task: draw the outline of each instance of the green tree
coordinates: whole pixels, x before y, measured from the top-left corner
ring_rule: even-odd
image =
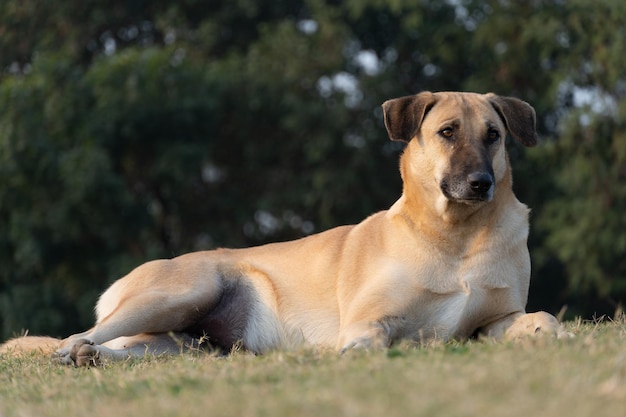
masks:
[[[510,144],[517,194],[533,208],[530,246],[535,265],[530,307],[557,310],[566,302],[583,315],[606,310],[625,298],[624,231],[624,75],[621,64],[626,11],[620,0],[595,2],[546,0],[529,2],[409,0],[260,0],[159,2],[110,0],[47,2],[32,0],[5,0],[0,7],[0,338],[27,328],[33,333],[64,335],[87,327],[92,321],[91,309],[100,290],[138,264],[150,259],[219,246],[245,246],[293,238],[341,224],[356,222],[374,211],[388,207],[401,192],[396,160],[402,148],[386,139],[379,105],[386,99],[423,90],[458,90],[489,91],[521,97],[535,106],[543,144],[531,151]]]
[[[549,305],[554,310],[567,303],[576,314],[611,313],[626,299],[626,233],[624,172],[625,132],[623,120],[625,101],[624,86],[625,78],[620,53],[626,45],[626,7],[622,1],[609,0],[591,3],[587,1],[489,2],[490,12],[478,27],[473,45],[476,55],[489,62],[468,79],[467,86],[472,89],[491,84],[496,91],[509,91],[530,101],[537,108],[539,127],[543,141],[540,146],[521,155],[514,151],[513,156],[518,167],[516,181],[518,191],[533,208],[531,244],[535,275],[531,298],[540,301],[534,306]]]
[[[563,47],[557,57],[557,75],[553,81],[553,89],[557,94],[556,108],[561,113],[556,126],[555,139],[548,144],[544,155],[535,155],[539,164],[553,166],[552,184],[553,193],[545,204],[537,223],[539,231],[545,234],[544,244],[537,251],[537,260],[548,262],[555,257],[561,262],[567,281],[567,291],[574,306],[580,312],[600,310],[608,313],[626,300],[626,165],[626,107],[625,74],[620,56],[626,45],[626,4],[618,1],[607,1],[591,4],[581,1],[571,3],[562,16],[555,36]],[[603,300],[608,305],[603,308],[598,302]]]
[[[2,273],[0,300],[4,337],[24,327],[36,333],[66,334],[86,326],[92,319],[90,311],[98,291],[142,261],[220,245],[240,246],[296,237],[346,221],[355,221],[387,203],[396,192],[382,176],[366,184],[360,179],[374,177],[382,165],[367,158],[367,143],[356,133],[346,137],[346,126],[354,124],[359,109],[342,105],[355,92],[349,76],[348,87],[338,88],[334,80],[347,64],[344,49],[349,33],[333,7],[298,3],[262,2],[217,3],[202,11],[185,2],[157,10],[140,8],[142,3],[115,3],[109,12],[103,4],[88,14],[78,1],[52,12],[40,30],[27,38],[31,55],[16,52],[6,63],[1,85],[0,156],[5,163],[0,170]],[[28,2],[5,2],[7,25],[22,28],[19,21],[39,12]],[[371,190],[356,206],[347,196],[364,187]],[[395,172],[395,157],[389,153],[381,158]],[[53,36],[49,33],[66,25],[72,29]],[[319,95],[319,79],[331,81]],[[64,321],[63,317],[79,317],[75,322]],[[243,28],[230,34],[234,25]]]

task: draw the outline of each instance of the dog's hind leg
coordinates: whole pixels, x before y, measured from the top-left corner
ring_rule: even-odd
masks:
[[[144,264],[113,284],[102,296],[96,308],[98,318],[95,326],[88,331],[71,336],[63,341],[55,356],[63,363],[74,363],[71,352],[74,345],[99,346],[118,338],[134,336],[146,333],[154,334],[174,332],[180,332],[211,310],[219,300],[222,292],[222,283],[213,265],[202,258],[198,257],[181,261],[177,259],[155,261]]]
[[[69,356],[65,358],[68,364],[74,364],[78,366],[98,366],[109,361],[116,361],[125,360],[133,357],[138,358],[148,355],[178,354],[189,351],[204,348],[203,341],[181,333],[142,334],[130,337],[121,337],[100,345],[96,345],[85,339],[77,340],[71,347]]]

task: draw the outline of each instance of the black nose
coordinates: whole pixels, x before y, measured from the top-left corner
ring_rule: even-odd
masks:
[[[483,172],[475,172],[467,175],[467,181],[473,191],[477,193],[484,193],[488,191],[492,187],[493,183],[493,177],[489,173]]]

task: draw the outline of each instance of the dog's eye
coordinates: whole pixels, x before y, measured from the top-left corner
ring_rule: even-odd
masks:
[[[445,138],[449,139],[453,137],[454,136],[454,132],[452,128],[448,127],[443,129],[438,133]]]
[[[489,129],[488,133],[487,134],[487,138],[488,142],[493,143],[499,140],[500,136],[500,133],[495,129]]]

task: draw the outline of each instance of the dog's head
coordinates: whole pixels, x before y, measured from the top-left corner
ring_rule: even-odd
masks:
[[[492,201],[497,183],[508,175],[508,164],[504,144],[507,131],[514,138],[526,146],[534,146],[537,142],[534,109],[527,103],[515,98],[486,94],[448,92],[438,93],[424,92],[419,94],[386,101],[383,106],[385,125],[391,140],[409,142],[410,158],[403,167],[403,176],[410,175],[428,188],[436,187],[448,201],[469,204]]]

